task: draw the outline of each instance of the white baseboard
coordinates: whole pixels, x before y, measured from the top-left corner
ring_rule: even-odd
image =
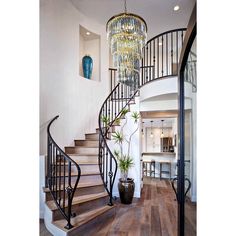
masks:
[[[192,195],[191,198],[192,203],[193,202],[197,202],[197,196],[196,195]]]

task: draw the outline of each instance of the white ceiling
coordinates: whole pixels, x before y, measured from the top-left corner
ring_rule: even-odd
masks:
[[[173,29],[182,27],[186,27],[192,11],[195,1],[196,0],[127,0],[127,11],[139,15],[144,18],[147,24],[148,28],[148,39],[149,39],[156,35],[165,31]],[[102,24],[106,25],[107,21],[114,15],[119,13],[124,12],[124,0],[70,0],[77,9],[85,15],[89,17]],[[173,9],[175,5],[180,5],[180,10],[176,12]]]

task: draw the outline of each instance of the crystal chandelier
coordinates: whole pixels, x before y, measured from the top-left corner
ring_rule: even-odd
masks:
[[[133,89],[137,89],[139,78],[140,62],[142,54],[142,49],[146,43],[147,33],[147,26],[145,20],[139,16],[131,13],[127,13],[126,6],[126,0],[124,2],[124,12],[114,16],[108,20],[106,27],[109,43],[113,60],[113,66],[117,68],[117,77],[118,81],[132,87]]]

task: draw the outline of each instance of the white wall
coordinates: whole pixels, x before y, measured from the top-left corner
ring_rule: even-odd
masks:
[[[151,128],[147,128],[146,139],[146,148],[147,152],[160,152],[160,144],[161,146],[160,140],[160,136],[161,132],[159,128],[152,128],[153,137],[152,138],[150,137],[151,133]]]
[[[133,158],[135,165],[129,170],[128,177],[134,179],[135,187],[134,197],[139,198],[140,198],[141,194],[141,172],[140,163],[141,155],[140,134],[141,136],[140,129],[141,125],[140,120],[138,124],[134,124],[133,118],[131,118],[131,115],[133,111],[139,111],[139,102],[137,97],[136,99],[136,104],[131,105],[131,110],[132,111],[127,114],[127,124],[126,124],[124,129],[123,129],[125,137],[128,138],[131,133],[138,127],[138,129],[136,133],[132,136],[132,142],[130,150],[130,156]],[[116,179],[114,183],[113,192],[114,196],[119,196],[118,185],[119,179],[121,175],[119,168],[118,169]],[[113,140],[109,142],[109,146],[111,150],[115,149],[119,150],[119,147],[116,143],[115,145]],[[124,141],[123,149],[125,154],[127,149],[127,145]],[[121,126],[124,124],[125,120],[121,119]],[[120,130],[120,127],[116,127],[116,130]]]
[[[40,215],[40,219],[43,219],[45,208],[45,194],[43,190],[43,187],[45,187],[45,163],[46,157],[44,156],[39,156],[39,162],[40,172],[40,176],[39,191],[40,207],[40,213],[39,211]]]
[[[98,112],[109,91],[108,90],[109,83],[108,76],[108,64],[109,66],[108,47],[105,25],[98,24],[85,16],[72,6],[71,1],[61,0],[41,0],[40,3],[40,155],[46,154],[46,128],[48,121],[57,115],[61,115],[55,123],[52,132],[55,139],[61,147],[73,144],[73,140],[77,138],[84,138],[84,134],[90,132],[95,132],[95,128],[98,127]],[[79,75],[79,46],[80,42],[79,33],[79,24],[101,36],[101,56],[102,60],[101,69],[101,82],[85,79]]]

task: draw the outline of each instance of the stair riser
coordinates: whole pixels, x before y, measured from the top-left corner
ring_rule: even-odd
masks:
[[[92,165],[86,164],[83,164],[79,165],[79,166],[81,170],[81,172],[82,176],[84,172],[87,173],[90,171],[91,172],[99,172],[99,168],[98,164]],[[71,165],[71,169],[72,173],[77,173],[77,167],[76,169],[75,165]],[[63,170],[63,166],[60,167],[58,164],[57,169],[59,174],[60,173],[59,171],[61,167],[61,171]],[[66,171],[68,168],[68,166],[66,166]]]
[[[88,183],[95,181],[93,182],[101,181],[101,177],[100,174],[96,174],[92,175],[86,175],[82,176],[81,174],[79,181],[81,183],[86,183],[90,182]],[[71,181],[72,187],[73,187],[77,179],[77,176],[71,176]],[[68,177],[65,177],[65,186],[68,186]],[[63,176],[61,179],[61,185],[63,185],[64,181]],[[58,180],[58,184],[59,186],[59,177],[56,179],[58,179],[57,182]]]
[[[109,132],[113,133],[114,131],[115,133],[115,126],[112,126],[109,130]],[[99,129],[96,129],[96,133],[99,133]]]
[[[99,134],[97,133],[95,134],[85,134],[86,141],[87,140],[97,140],[98,142],[99,138]]]
[[[78,215],[95,208],[103,206],[108,203],[108,197],[103,197],[101,198],[100,198],[92,200],[78,204],[72,206],[72,213],[76,213],[76,215]],[[63,217],[59,210],[57,209],[52,211],[53,215],[53,220],[58,220],[63,219]]]
[[[80,147],[76,146],[74,147],[65,147],[65,152],[68,154],[82,154],[93,155],[97,154],[98,156],[98,148],[89,147],[85,148],[87,147]]]
[[[85,155],[81,156],[70,156],[71,159],[78,163],[78,164],[87,162],[90,163],[98,164],[98,155],[88,156]]]
[[[102,185],[94,186],[87,187],[81,188],[77,188],[75,193],[74,194],[75,198],[77,196],[88,195],[86,194],[100,193],[105,191],[104,188],[103,183]],[[54,200],[53,199],[51,195],[50,192],[47,192],[46,195],[46,201]]]
[[[97,148],[99,147],[99,143],[98,141],[90,140],[75,140],[74,143],[75,141],[75,146],[88,147],[93,147]]]
[[[96,217],[85,224],[81,225],[80,227],[76,227],[68,233],[67,236],[90,235],[97,235],[97,233],[100,229],[101,228],[101,224],[103,224],[103,222],[107,222],[109,220],[113,220],[114,217],[116,213],[116,208],[114,207],[107,211]]]
[[[99,141],[99,133],[94,133],[96,134],[85,134],[86,141],[87,140],[95,140]],[[108,133],[107,138],[110,139],[111,137],[111,133]]]

